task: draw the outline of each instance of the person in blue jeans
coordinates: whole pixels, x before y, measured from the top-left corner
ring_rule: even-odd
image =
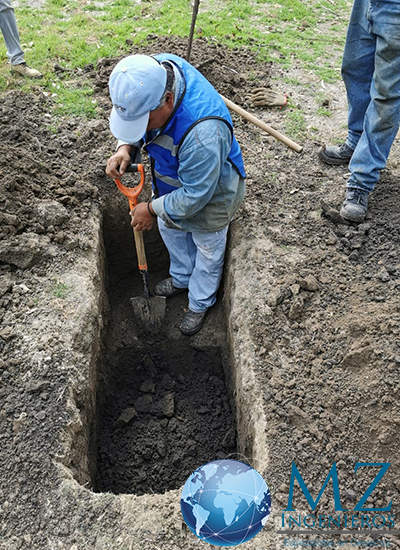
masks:
[[[119,179],[142,145],[149,154],[152,174],[153,197],[149,203],[139,203],[131,213],[133,226],[139,230],[150,230],[157,218],[159,230],[170,256],[170,277],[158,283],[155,288],[155,294],[170,298],[188,288],[189,308],[179,328],[186,335],[196,334],[203,325],[207,310],[214,304],[222,275],[229,223],[243,200],[245,173],[241,151],[233,132],[232,121],[228,110],[218,93],[199,71],[183,59],[173,54],[160,54],[155,56],[133,55],[122,59],[111,72],[109,88],[113,106],[110,118],[110,130],[118,140],[117,151],[108,161],[106,171],[111,178]]]
[[[3,35],[7,50],[7,54],[10,61],[12,71],[31,78],[39,78],[42,76],[40,72],[28,66],[24,59],[24,53],[21,47],[17,24],[13,8],[12,8],[10,0],[0,0],[0,28]]]
[[[321,149],[319,155],[322,161],[332,165],[349,164],[350,175],[347,185],[346,195],[340,213],[344,219],[354,222],[362,222],[367,212],[369,196],[379,179],[380,170],[384,168],[399,127],[400,119],[400,0],[355,0],[348,28],[342,64],[342,76],[347,90],[348,108],[348,135],[345,143],[339,146],[329,146]]]

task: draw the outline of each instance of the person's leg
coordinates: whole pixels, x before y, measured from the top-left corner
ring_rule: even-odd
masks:
[[[18,65],[24,62],[24,53],[21,47],[20,42],[16,19],[10,0],[0,0],[0,28],[3,35],[7,50],[7,54],[9,58],[11,65]]]
[[[400,2],[389,2],[372,0],[369,17],[370,23],[370,30],[376,40],[375,68],[372,80],[371,91],[371,100],[365,113],[363,131],[349,166],[351,174],[348,183],[348,187],[359,188],[370,193],[379,179],[380,170],[385,167],[390,150],[399,128],[400,118]]]
[[[188,288],[189,284],[189,280],[194,268],[196,256],[196,247],[193,242],[192,234],[184,231],[167,228],[161,218],[158,218],[158,225],[161,236],[170,256],[170,274],[175,288]]]
[[[379,178],[380,170],[385,167],[389,153],[400,124],[400,1],[383,1],[371,0],[371,6],[368,17],[371,33],[376,41],[375,67],[370,92],[371,100],[365,113],[363,131],[349,165],[350,175],[347,185],[346,197],[340,212],[341,216],[347,220],[355,222],[363,221],[367,212],[369,192],[372,192]]]
[[[216,296],[221,280],[227,239],[228,227],[220,231],[208,233],[192,233],[193,240],[197,248],[195,266],[189,281],[189,308],[192,312],[199,313],[204,312],[216,302]]]
[[[331,165],[340,165],[349,163],[363,131],[364,117],[371,99],[370,92],[372,78],[374,70],[375,38],[369,32],[368,16],[370,0],[354,0],[353,7],[348,27],[342,62],[342,77],[346,87],[348,107],[348,133],[346,141],[339,146],[335,145],[325,146],[320,149],[319,156],[322,161]]]
[[[346,144],[354,151],[363,131],[364,118],[371,99],[370,91],[375,61],[375,38],[369,31],[369,20],[368,22],[370,4],[370,0],[354,0],[352,12],[348,27],[345,47],[342,62],[342,77],[346,87],[348,106],[348,134]]]

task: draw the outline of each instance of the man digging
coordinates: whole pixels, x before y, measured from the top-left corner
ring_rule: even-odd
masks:
[[[207,310],[214,304],[221,279],[229,224],[243,200],[245,172],[240,148],[234,135],[231,117],[221,97],[208,81],[189,63],[174,54],[161,54],[156,56],[133,55],[121,60],[112,71],[108,84],[113,105],[110,120],[110,130],[119,141],[116,153],[108,160],[106,174],[114,179],[119,179],[135,156],[137,150],[144,145],[151,162],[153,196],[151,202],[138,204],[131,213],[133,226],[138,230],[150,230],[157,218],[159,230],[170,256],[170,277],[158,283],[154,294],[170,298],[188,288],[189,308],[179,327],[183,334],[192,335],[199,331],[203,325]]]

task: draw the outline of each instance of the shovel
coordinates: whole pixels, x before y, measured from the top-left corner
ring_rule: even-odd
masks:
[[[133,228],[138,262],[139,271],[141,276],[144,290],[144,296],[131,298],[131,302],[135,316],[140,323],[147,327],[154,328],[158,326],[164,319],[166,308],[166,297],[151,296],[149,289],[149,283],[147,263],[142,232]],[[119,190],[128,198],[131,211],[138,203],[138,197],[143,188],[145,180],[144,166],[141,164],[131,164],[126,168],[126,172],[139,172],[141,177],[140,182],[135,188],[129,188],[121,184],[120,180],[116,178],[115,182]]]

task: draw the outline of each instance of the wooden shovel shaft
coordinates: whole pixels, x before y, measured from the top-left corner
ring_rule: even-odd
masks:
[[[134,227],[134,234],[137,256],[139,270],[141,275],[144,289],[145,298],[149,299],[150,297],[149,283],[147,262],[142,231],[136,230]]]
[[[141,270],[147,270],[147,261],[146,256],[142,231],[136,230],[134,227],[134,235],[137,254],[138,263],[140,271]]]
[[[262,129],[289,147],[296,152],[299,153],[303,150],[303,147],[298,144],[278,131],[268,125],[256,117],[252,115],[228,99],[221,95],[222,98],[227,107]]]

